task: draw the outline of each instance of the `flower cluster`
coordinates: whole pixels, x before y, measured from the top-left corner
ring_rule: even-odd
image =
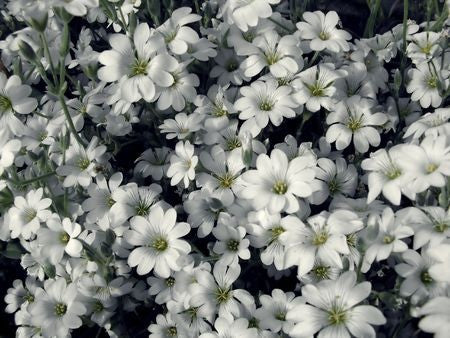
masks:
[[[341,26],[338,12],[303,11],[300,16],[288,15],[293,0],[209,0],[195,6],[174,8],[174,1],[108,0],[0,0],[7,32],[0,37],[0,254],[18,260],[27,277],[14,280],[4,297],[7,313],[13,314],[18,337],[65,337],[106,333],[111,337],[139,336],[192,338],[231,337],[340,337],[411,336],[419,330],[441,337],[448,335],[450,306],[450,62],[448,6],[444,4],[437,19],[419,24],[409,19],[381,34],[356,39]]]

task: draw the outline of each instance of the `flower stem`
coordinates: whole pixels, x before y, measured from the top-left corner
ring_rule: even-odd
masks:
[[[402,37],[403,41],[402,50],[403,51],[402,56],[400,68],[401,70],[403,84],[404,84],[405,78],[404,73],[406,57],[406,45],[407,41],[406,40],[408,24],[407,26],[408,17],[409,5],[409,0],[404,0],[403,13],[403,28]]]
[[[10,182],[15,185],[20,186],[28,185],[29,184],[40,181],[47,178],[55,175],[56,173],[57,172],[53,171],[51,172],[50,172],[34,178],[22,181],[15,181],[10,179],[6,179]]]
[[[58,97],[61,104],[71,132],[74,136],[77,141],[80,145],[84,146],[86,145],[77,132],[75,128],[74,124],[67,107],[63,93],[59,93]]]
[[[311,67],[312,65],[316,60],[319,55],[320,52],[318,51],[316,51],[313,56],[311,60],[308,63],[307,68]]]
[[[275,20],[270,17],[269,16],[268,20],[274,23],[291,34],[293,33],[293,31],[284,25],[279,22]]]

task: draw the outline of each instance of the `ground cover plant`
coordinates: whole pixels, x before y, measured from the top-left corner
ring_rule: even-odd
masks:
[[[211,0],[207,1],[141,0],[0,0],[0,261],[0,337],[222,337],[447,337],[450,330],[450,108],[449,2],[434,0],[317,0]]]

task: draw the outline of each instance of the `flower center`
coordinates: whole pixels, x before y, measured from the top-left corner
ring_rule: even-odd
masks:
[[[228,115],[228,111],[223,108],[223,106],[214,106],[214,108],[212,112],[212,115],[216,117],[220,117]]]
[[[175,284],[175,280],[176,282],[175,278],[171,277],[169,277],[165,280],[165,284],[169,287],[173,287]]]
[[[148,62],[143,60],[135,59],[135,60],[132,66],[131,67],[131,77],[137,76],[140,75],[147,75],[147,70]]]
[[[160,252],[161,252],[165,251],[168,247],[168,241],[161,237],[154,239],[151,244],[151,247],[156,250]]]
[[[268,100],[263,100],[260,104],[259,106],[260,110],[265,111],[271,111],[273,109],[274,105],[273,103]]]
[[[37,215],[37,211],[35,209],[31,208],[26,208],[28,209],[25,209],[24,215],[25,220],[27,223],[32,221],[36,216]]]
[[[167,332],[168,336],[172,337],[176,337],[177,335],[177,328],[173,326],[171,328],[170,326],[167,330]]]
[[[387,235],[385,237],[384,235],[383,242],[383,243],[388,244],[392,243],[393,242],[395,238],[393,236]]]
[[[59,237],[61,243],[65,244],[69,242],[70,238],[69,234],[65,232],[62,232]]]
[[[433,280],[427,270],[426,270],[422,272],[420,276],[421,280],[424,283],[422,284],[428,285],[432,283],[433,281]]]
[[[12,103],[10,99],[8,97],[0,95],[0,111],[1,113],[5,113],[11,111],[12,111]]]
[[[346,319],[346,314],[345,310],[338,308],[334,308],[328,312],[328,318],[330,325],[339,325],[345,323]]]
[[[239,242],[235,240],[232,239],[227,242],[227,246],[228,250],[234,252],[238,251],[239,247]]]
[[[102,312],[104,308],[103,304],[99,301],[97,301],[93,306],[93,311],[96,313]]]
[[[275,51],[269,51],[265,53],[266,61],[268,65],[272,65],[278,62],[280,58],[277,52]]]
[[[448,228],[448,224],[444,223],[439,223],[435,224],[433,228],[434,228],[435,231],[441,233],[445,232]]]
[[[226,69],[228,72],[232,72],[238,69],[239,65],[238,67],[238,62],[236,60],[232,59],[230,59],[226,64]]]
[[[321,231],[317,233],[316,233],[313,239],[312,244],[316,246],[319,246],[325,244],[328,239],[328,233],[325,231]]]
[[[23,298],[23,299],[29,303],[30,303],[34,302],[34,298],[35,299],[33,295],[32,294],[28,292]]]
[[[318,266],[314,268],[313,269],[312,271],[316,277],[323,280],[324,279],[328,279],[329,275],[329,267],[327,266]]]
[[[428,43],[423,47],[422,46],[421,50],[424,54],[429,55],[431,51],[432,45]]]
[[[54,311],[55,315],[59,316],[60,317],[64,315],[67,311],[67,305],[62,303],[56,303],[54,307]]]
[[[272,190],[275,194],[282,195],[286,193],[288,189],[286,182],[282,181],[279,181],[275,182],[272,188]]]
[[[285,321],[286,319],[286,313],[282,311],[279,311],[281,312],[277,312],[275,315],[275,318],[280,321]]]
[[[76,163],[79,169],[84,170],[85,170],[89,167],[90,163],[90,160],[88,158],[84,157],[80,157],[77,161],[77,163]]]
[[[255,36],[254,32],[250,31],[243,33],[242,35],[244,39],[245,41],[246,39],[246,41],[251,43],[255,37]]]
[[[340,184],[334,177],[328,184],[330,195],[332,195],[332,196],[336,193],[340,191]]]
[[[362,118],[357,118],[350,116],[347,122],[347,127],[353,132],[361,128],[362,124]]]
[[[433,88],[437,88],[438,84],[438,80],[436,76],[430,76],[432,77],[428,78],[427,83],[429,87],[435,89]]]
[[[135,207],[136,214],[140,216],[147,216],[150,208],[150,204],[149,204],[145,201],[141,200],[140,199],[138,203]]]
[[[323,31],[322,30],[319,34],[319,38],[322,40],[328,40],[330,36],[327,32]]]
[[[277,226],[275,227],[270,229],[270,243],[271,243],[278,239],[278,237],[286,230],[281,226]]]
[[[357,239],[357,237],[355,233],[351,233],[353,234],[346,235],[346,241],[348,245],[348,246],[352,247],[356,247]]]
[[[42,142],[47,138],[48,134],[46,131],[44,131],[40,133],[38,137],[39,141]]]
[[[229,151],[233,150],[242,146],[242,144],[239,138],[237,137],[235,137],[231,139],[228,139],[226,143],[227,149]]]
[[[225,188],[229,188],[233,185],[235,177],[230,173],[228,172],[222,176],[218,178],[220,187]]]
[[[391,168],[385,174],[385,176],[389,178],[391,180],[398,178],[400,175],[401,177],[402,171],[400,169],[394,166]]]
[[[431,163],[426,166],[426,171],[429,175],[430,174],[437,170],[438,167],[439,166],[434,163]]]
[[[248,327],[251,328],[259,328],[259,320],[257,318],[253,317],[250,319],[249,319],[248,323]]]
[[[110,195],[109,195],[108,197],[107,195],[106,204],[110,209],[116,202]]]
[[[217,303],[221,304],[226,302],[230,299],[231,295],[231,292],[229,288],[224,288],[218,287],[215,292],[215,295]]]
[[[324,96],[324,88],[318,83],[316,83],[310,86],[309,87],[310,92],[312,96],[320,97]]]

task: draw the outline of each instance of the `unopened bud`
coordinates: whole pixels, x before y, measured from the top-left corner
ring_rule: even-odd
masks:
[[[35,52],[31,46],[26,42],[24,40],[20,40],[18,43],[19,49],[24,58],[33,63],[37,62],[37,57]]]

